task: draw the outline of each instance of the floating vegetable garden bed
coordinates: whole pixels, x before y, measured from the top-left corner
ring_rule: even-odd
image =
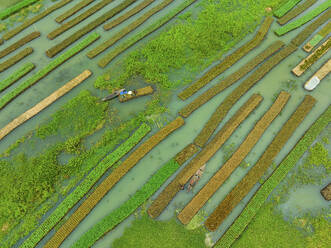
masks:
[[[272,122],[279,114],[285,106],[288,101],[290,97],[290,94],[286,92],[281,92],[278,97],[273,104],[269,109],[259,120],[236,151],[232,155],[222,166],[214,175],[208,182],[191,200],[182,210],[177,216],[180,221],[184,224],[188,224],[191,220],[196,214],[230,176],[233,172],[241,163],[256,144],[269,126]]]
[[[95,41],[101,36],[97,33],[93,33],[86,38],[78,44],[59,56],[47,65],[47,66],[40,70],[27,80],[23,83],[21,84],[12,91],[6,94],[1,98],[0,99],[0,110],[4,107],[12,100],[28,88],[30,87],[46,76],[49,73],[58,67],[66,61],[81,51]]]
[[[307,9],[317,2],[317,0],[306,0],[301,4],[297,6],[297,7],[293,9],[281,18],[276,21],[281,25],[283,25],[289,21],[293,19],[302,13]]]
[[[224,59],[220,63],[213,67],[208,71],[200,78],[195,82],[181,92],[178,96],[180,99],[185,100],[194,94],[200,89],[206,85],[220,74],[229,68],[256,47],[261,44],[267,33],[273,21],[273,17],[267,16],[253,39],[246,43]]]
[[[331,33],[331,21],[329,21],[317,34],[313,36],[313,37],[303,48],[306,52],[310,52],[320,41],[330,33]]]
[[[56,22],[61,23],[65,20],[78,12],[82,9],[90,4],[96,0],[83,0],[79,3],[78,3],[73,7],[64,13],[59,16],[55,19]]]
[[[31,47],[27,47],[18,53],[14,56],[10,58],[4,62],[0,64],[0,73],[6,70],[20,61],[29,55],[33,52],[33,49]]]
[[[311,110],[315,104],[316,100],[310,95],[306,95],[302,102],[291,116],[287,122],[283,125],[281,129],[266,149],[263,154],[256,163],[245,176],[225,198],[217,208],[213,212],[208,218],[205,223],[206,228],[210,230],[215,231],[239,202],[245,197],[264,174],[271,164],[273,160],[276,156],[281,150],[296,129],[301,123]]]
[[[14,5],[1,11],[0,14],[0,20],[4,20],[5,19],[11,15],[30,5],[40,0],[23,0]]]
[[[279,18],[280,17],[281,17],[287,13],[289,11],[298,3],[302,1],[303,0],[290,0],[288,1],[283,5],[275,11],[274,10],[274,15]]]

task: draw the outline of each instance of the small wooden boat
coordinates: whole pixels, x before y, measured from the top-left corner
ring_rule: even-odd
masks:
[[[125,102],[138,97],[147,95],[152,94],[154,90],[153,89],[151,86],[148,86],[146,87],[131,91],[128,91],[128,92],[124,94],[120,94],[119,97],[119,101],[121,102]]]
[[[206,164],[202,165],[204,166],[201,166],[191,178],[189,181],[189,184],[187,188],[187,192],[191,191],[196,184],[202,176],[206,166]]]
[[[108,96],[105,97],[100,100],[104,101],[108,101],[115,98],[120,95],[120,93],[124,91],[126,89],[122,89],[118,90]]]

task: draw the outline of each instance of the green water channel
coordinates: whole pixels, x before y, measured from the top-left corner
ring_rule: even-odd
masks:
[[[275,163],[279,163],[307,129],[327,107],[331,102],[330,93],[331,76],[327,76],[313,92],[309,93],[303,89],[303,84],[328,58],[328,54],[315,64],[298,79],[289,71],[307,54],[300,48],[274,69],[236,103],[218,128],[217,132],[225,123],[253,93],[260,93],[264,98],[262,104],[246,119],[225,144],[207,164],[206,170],[203,176],[191,193],[181,192],[177,195],[158,219],[166,220],[174,216],[176,209],[181,208],[200,190],[224,162],[224,147],[234,143],[237,148],[253,127],[256,122],[271,105],[276,94],[283,90],[289,90],[285,84],[290,80],[294,80],[289,84],[294,84],[296,88],[290,91],[292,95],[283,112],[270,126],[252,151],[245,160],[252,165],[256,162],[272,139],[280,129],[307,93],[318,99],[316,105],[275,159]],[[145,157],[111,190],[66,240],[61,247],[69,247],[85,232],[110,212],[118,207],[140,188],[152,174],[156,172],[160,167],[194,139],[217,107],[224,99],[246,77],[224,91],[196,111],[187,119],[185,125],[172,134]],[[129,22],[125,22],[112,31],[104,32],[101,26],[95,30],[102,35],[102,39],[98,41],[54,71],[34,86],[25,92],[3,109],[0,114],[0,126],[4,126],[11,120],[27,110],[87,68],[93,71],[93,76],[67,94],[37,116],[18,128],[1,141],[0,150],[3,150],[19,138],[35,128],[38,124],[47,119],[67,101],[78,94],[83,89],[89,89],[94,95],[104,96],[108,93],[94,89],[93,84],[97,75],[101,75],[104,71],[95,64],[102,55],[90,61],[85,55],[91,49],[102,42],[103,38],[109,37]],[[35,51],[28,59],[37,64],[37,70],[51,60],[44,53],[48,48],[66,38],[72,33],[91,21],[116,4],[112,4],[52,41],[48,40],[46,35],[58,26],[54,20],[60,14],[73,6],[75,1],[58,10],[3,45],[2,49],[35,29],[43,33],[41,37],[30,43]],[[244,176],[250,168],[238,168],[203,208],[209,215],[226,195]],[[204,90],[210,87],[221,79],[235,71],[279,38],[273,32],[269,32],[262,44],[213,81]],[[219,238],[238,215],[259,185],[257,184],[254,188],[233,211],[216,232],[211,233],[214,241]],[[129,226],[135,216],[131,216],[92,247],[110,247],[113,240],[121,236],[125,228]],[[114,107],[120,108],[122,118],[128,118],[146,102],[146,98],[140,98],[124,104],[112,103]],[[175,97],[179,90],[174,93],[169,108],[172,116],[176,116],[177,112],[201,93],[184,102]],[[308,186],[301,190],[307,199],[304,204],[313,208],[317,190]],[[280,38],[286,44],[303,29],[299,28]],[[0,80],[6,77],[27,61],[26,60],[0,75]],[[155,19],[166,13],[180,2],[176,2],[153,17]],[[283,212],[299,210],[293,203],[290,208],[285,208]],[[237,48],[252,38],[252,33],[236,46]],[[37,247],[42,247],[53,232],[51,232]],[[145,9],[143,13],[161,1],[157,1]],[[271,31],[280,26],[274,21]],[[135,33],[144,28],[149,23],[145,23],[142,27],[138,28]],[[36,144],[35,150],[40,149],[43,144]],[[154,199],[165,186],[165,185],[151,198]],[[12,89],[15,85],[3,92],[0,96]],[[137,2],[126,10],[127,11],[137,4]],[[316,5],[324,1],[319,1]],[[161,31],[167,28],[163,27]]]

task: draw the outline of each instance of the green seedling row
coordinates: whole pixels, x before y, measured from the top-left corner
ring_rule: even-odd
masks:
[[[235,241],[241,234],[249,224],[272,192],[286,176],[297,163],[310,146],[311,146],[318,136],[322,131],[331,121],[331,105],[327,109],[306,132],[301,138],[295,146],[280,164],[276,170],[272,174],[263,184],[260,188],[251,199],[246,206],[242,212],[226,232],[216,244],[214,247],[217,248],[230,248]]]
[[[326,36],[330,33],[331,33],[331,21],[330,21],[315,35],[314,35],[312,39],[304,46],[304,50],[307,52],[309,52]]]
[[[0,14],[0,20],[4,20],[5,19],[11,15],[30,5],[40,0],[23,0],[14,5],[1,11]]]
[[[303,0],[290,0],[288,1],[283,5],[275,11],[274,12],[274,16],[278,17],[279,18],[283,16],[289,11],[298,3],[302,1]]]
[[[82,183],[77,186],[73,192],[69,194],[51,214],[24,242],[21,247],[24,248],[31,248],[36,246],[39,242],[69,211],[93,186],[104,174],[105,172],[131,150],[150,132],[151,128],[147,124],[143,123],[131,136],[114,151],[108,155],[104,160],[89,173]]]
[[[301,4],[297,6],[297,7],[293,9],[281,18],[276,21],[281,25],[283,25],[285,24],[289,21],[293,19],[305,11],[310,7],[318,1],[316,0],[309,0],[305,1]]]
[[[55,19],[56,22],[61,23],[65,20],[78,12],[82,9],[90,4],[96,0],[82,0],[82,1],[78,3],[73,7],[69,10],[59,16]]]
[[[80,52],[81,51],[95,41],[100,38],[100,34],[94,33],[90,35],[85,39],[78,44],[59,56],[48,64],[48,65],[40,70],[31,77],[17,87],[12,91],[6,94],[1,98],[0,99],[0,110],[4,107],[11,101],[28,88],[30,87],[46,76],[49,73],[58,67],[73,56]]]
[[[10,58],[4,62],[0,64],[0,73],[6,70],[20,61],[33,52],[33,48],[29,47],[27,47],[20,52]],[[1,110],[1,106],[0,108]]]

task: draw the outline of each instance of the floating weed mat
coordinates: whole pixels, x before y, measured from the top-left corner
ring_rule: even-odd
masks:
[[[138,5],[128,11],[121,16],[106,24],[102,27],[106,30],[109,30],[120,24],[131,17],[132,16],[139,12],[146,7],[155,1],[156,0],[145,0]]]
[[[285,15],[283,16],[279,19],[277,21],[280,25],[284,25],[285,24],[289,21],[293,19],[302,13],[318,1],[316,0],[306,0],[306,1],[299,5],[295,8],[290,11]]]
[[[210,230],[215,231],[230,213],[239,202],[245,197],[264,174],[271,164],[273,160],[276,156],[281,150],[296,129],[308,114],[311,110],[315,104],[316,100],[310,95],[306,95],[304,99],[278,133],[269,145],[257,162],[245,176],[225,198],[217,208],[213,212],[208,218],[205,223],[206,228]]]
[[[292,71],[296,76],[300,76],[312,65],[320,58],[326,53],[328,52],[331,46],[331,37],[329,37],[329,39],[325,42],[311,54],[305,59],[300,62]]]
[[[128,34],[133,31],[145,22],[156,13],[160,11],[174,1],[175,0],[165,0],[159,4],[151,9],[149,10],[136,20],[128,25],[124,28],[120,30],[113,36],[109,39],[98,46],[89,52],[87,55],[89,58],[93,58],[101,53],[113,45],[118,41]]]
[[[11,53],[17,49],[21,47],[27,43],[39,37],[40,37],[40,32],[36,31],[31,33],[14,43],[8,47],[0,51],[0,59]]]
[[[241,213],[221,238],[214,247],[217,248],[230,248],[235,241],[241,234],[245,229],[258,212],[268,197],[277,186],[286,176],[297,163],[299,160],[316,139],[317,137],[322,131],[331,121],[331,107],[330,105],[324,113],[323,113],[305,133],[286,157],[282,161],[276,169],[268,179],[264,182],[260,188],[254,195],[250,200],[244,209]]]
[[[65,20],[78,12],[82,9],[90,4],[96,0],[84,0],[79,3],[78,3],[73,7],[69,10],[65,12],[59,16],[55,19],[56,22],[61,23]]]
[[[197,109],[210,100],[215,96],[225,89],[233,84],[239,80],[251,71],[269,57],[275,53],[285,45],[282,41],[275,41],[263,51],[254,58],[248,62],[239,69],[224,79],[207,90],[200,95],[178,112],[182,117],[187,117],[193,113]]]
[[[180,221],[184,224],[188,224],[191,220],[196,214],[221,186],[230,176],[233,172],[240,164],[254,147],[269,126],[272,122],[280,113],[290,98],[290,94],[286,92],[281,92],[278,97],[273,104],[269,109],[256,123],[253,128],[239,147],[214,175],[207,183],[193,198],[182,210],[177,216]]]
[[[28,88],[30,87],[46,76],[49,73],[61,65],[66,61],[72,57],[91,44],[101,36],[97,33],[93,33],[86,38],[78,44],[59,56],[48,64],[47,66],[37,72],[23,83],[10,92],[6,94],[1,98],[0,99],[0,109],[4,108],[7,104]]]
[[[51,13],[67,4],[74,0],[61,0],[45,10],[39,14],[29,19],[24,22],[19,26],[9,31],[3,35],[3,39],[6,40],[8,40],[16,35],[28,27],[45,17]]]
[[[0,20],[4,20],[5,19],[11,15],[30,5],[40,0],[23,0],[14,5],[1,11],[0,14]]]
[[[148,87],[141,88],[136,90],[136,94],[134,95],[125,94],[127,95],[121,95],[119,96],[119,100],[120,102],[124,102],[134,99],[138,97],[147,95],[152,94],[154,90],[153,89],[151,86],[146,86]]]
[[[294,38],[291,41],[292,44],[298,47],[299,46],[314,32],[318,29],[319,26],[323,25],[323,23],[327,22],[330,18],[331,13],[331,9],[328,9],[328,10],[314,21],[308,25],[305,29]]]
[[[114,151],[106,156],[87,176],[82,182],[82,183],[77,186],[74,191],[67,196],[55,209],[51,214],[24,242],[21,247],[24,248],[31,248],[36,246],[43,237],[47,235],[50,230],[67,214],[70,210],[93,186],[104,174],[104,173],[118,161],[126,154],[131,150],[149,133],[151,129],[147,124],[143,123],[133,134]],[[53,236],[53,247],[59,247],[54,244],[56,236]],[[50,245],[50,243],[47,243],[46,247]]]
[[[163,140],[169,135],[183,125],[184,125],[184,121],[181,117],[177,117],[176,119],[165,126],[155,134],[142,144],[134,151],[127,158],[119,167],[115,168],[113,172],[101,182],[101,183],[91,194],[78,208],[61,227],[57,231],[54,235],[47,243],[44,248],[58,247],[65,239],[79,224],[91,211],[96,205],[112,188],[127,172],[131,169],[150,151]]]
[[[33,63],[29,62],[23,65],[23,66],[13,73],[7,78],[4,80],[0,82],[0,92],[1,92],[16,82],[27,74],[35,68],[35,66]]]
[[[328,9],[331,5],[331,0],[327,0],[327,1],[321,4],[317,7],[305,15],[275,30],[275,33],[279,36],[281,36],[303,25],[322,13],[323,12]]]
[[[20,61],[29,55],[33,52],[33,48],[29,47],[26,48],[14,56],[10,58],[4,62],[0,64],[0,73],[6,70]]]
[[[80,23],[90,16],[94,14],[98,11],[105,7],[107,5],[114,1],[115,0],[102,0],[102,1],[98,3],[78,16],[67,22],[61,25],[61,26],[49,33],[47,37],[52,40],[66,31],[71,28]]]
[[[53,57],[73,43],[94,29],[126,8],[135,2],[137,1],[135,0],[124,0],[126,1],[122,2],[118,5],[88,24],[87,24],[82,28],[77,31],[56,45],[46,51],[46,55],[51,58]]]
[[[279,63],[295,51],[298,48],[290,44],[283,49],[279,52],[274,55],[265,62],[235,89],[227,96],[223,102],[219,105],[194,141],[195,144],[200,146],[200,147],[204,146],[219,124],[224,118],[236,102],[251,88],[258,82]]]
[[[213,67],[208,71],[200,78],[195,82],[181,92],[178,96],[180,99],[185,100],[194,94],[200,89],[206,85],[220,74],[229,68],[256,47],[261,44],[267,33],[274,19],[270,16],[268,16],[261,25],[254,38],[246,43],[224,59],[220,63]]]
[[[313,36],[313,37],[303,48],[306,52],[310,52],[320,41],[330,33],[331,33],[331,21],[329,21],[317,34]]]
[[[278,17],[279,18],[283,16],[289,11],[298,3],[302,1],[303,0],[288,0],[288,1],[275,11],[274,12],[274,16]]]
[[[164,25],[177,15],[183,11],[192,4],[198,0],[186,0],[180,5],[176,8],[171,11],[166,15],[163,17],[159,19],[144,30],[136,35],[125,41],[114,49],[114,50],[105,55],[98,63],[98,65],[102,68],[106,67],[109,63],[119,55],[139,41],[156,30]]]
[[[174,179],[160,194],[153,202],[148,210],[148,214],[153,218],[157,218],[175,196],[180,189],[181,185],[185,185],[187,181],[197,170],[209,160],[226,141],[231,135],[234,131],[260,103],[263,99],[261,95],[253,94],[249,99],[235,114],[224,126],[218,133],[213,140],[188,163],[185,167]]]
[[[33,107],[12,121],[3,128],[0,131],[0,140],[2,139],[12,131],[19,126],[37,114],[50,105],[65,94],[82,82],[86,79],[92,74],[90,70],[85,70],[85,71],[67,83],[59,89],[57,90],[49,96],[44,99]],[[32,63],[26,65],[28,66],[32,64],[33,68],[35,66]],[[25,71],[23,69],[21,73]]]

